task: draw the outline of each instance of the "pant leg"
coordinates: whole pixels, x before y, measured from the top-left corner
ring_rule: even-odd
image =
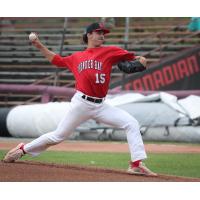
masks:
[[[139,124],[138,124],[137,120],[128,113],[125,111],[119,108],[115,107],[113,107],[107,104],[103,104],[101,108],[99,109],[95,119],[96,120],[103,123],[119,128],[125,129],[127,135],[127,139],[131,156],[131,161],[142,160],[146,158],[147,158],[142,138],[140,132]]]
[[[59,143],[65,140],[74,130],[74,129],[82,123],[90,118],[90,111],[87,106],[87,105],[80,101],[76,99],[70,103],[70,108],[66,112],[66,114],[59,124],[56,130],[52,132],[47,133],[43,135],[29,143],[28,143],[24,146],[24,150],[29,154],[35,156],[39,154],[46,149],[51,146]]]

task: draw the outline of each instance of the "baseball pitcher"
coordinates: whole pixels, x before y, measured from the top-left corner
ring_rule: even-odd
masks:
[[[25,144],[21,143],[16,147],[8,152],[3,160],[5,162],[13,162],[27,154],[34,156],[39,154],[51,146],[59,143],[68,138],[70,134],[74,131],[76,127],[87,120],[92,119],[115,127],[125,129],[131,156],[130,164],[127,172],[131,174],[137,174],[151,176],[156,176],[156,174],[147,168],[142,161],[147,158],[137,120],[125,111],[118,108],[107,105],[104,101],[108,91],[112,66],[117,64],[120,70],[126,73],[132,73],[145,70],[146,66],[146,59],[143,57],[136,57],[134,54],[116,46],[103,46],[105,35],[111,32],[100,23],[92,23],[87,27],[85,32],[83,35],[83,40],[87,45],[87,49],[83,51],[78,52],[66,57],[62,57],[47,49],[40,41],[38,35],[31,40],[33,45],[54,65],[64,68],[68,68],[73,74],[76,81],[76,92],[70,103],[70,109],[66,111],[66,115],[61,121],[55,131],[47,133],[29,143]]]

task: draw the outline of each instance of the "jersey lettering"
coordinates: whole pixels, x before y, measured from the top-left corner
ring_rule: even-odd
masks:
[[[102,62],[101,62],[94,60],[88,60],[81,62],[78,66],[78,71],[79,73],[83,71],[84,70],[89,69],[93,69],[101,71],[102,69]]]

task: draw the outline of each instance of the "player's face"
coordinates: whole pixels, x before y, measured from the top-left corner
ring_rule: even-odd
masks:
[[[103,31],[94,31],[88,35],[88,41],[90,41],[94,47],[98,47],[102,45],[103,44],[105,40],[104,33]]]

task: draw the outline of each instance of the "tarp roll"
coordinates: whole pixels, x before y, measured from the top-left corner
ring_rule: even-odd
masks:
[[[3,137],[11,137],[11,135],[8,130],[7,125],[7,117],[9,113],[12,108],[1,108],[0,111],[0,136]]]

